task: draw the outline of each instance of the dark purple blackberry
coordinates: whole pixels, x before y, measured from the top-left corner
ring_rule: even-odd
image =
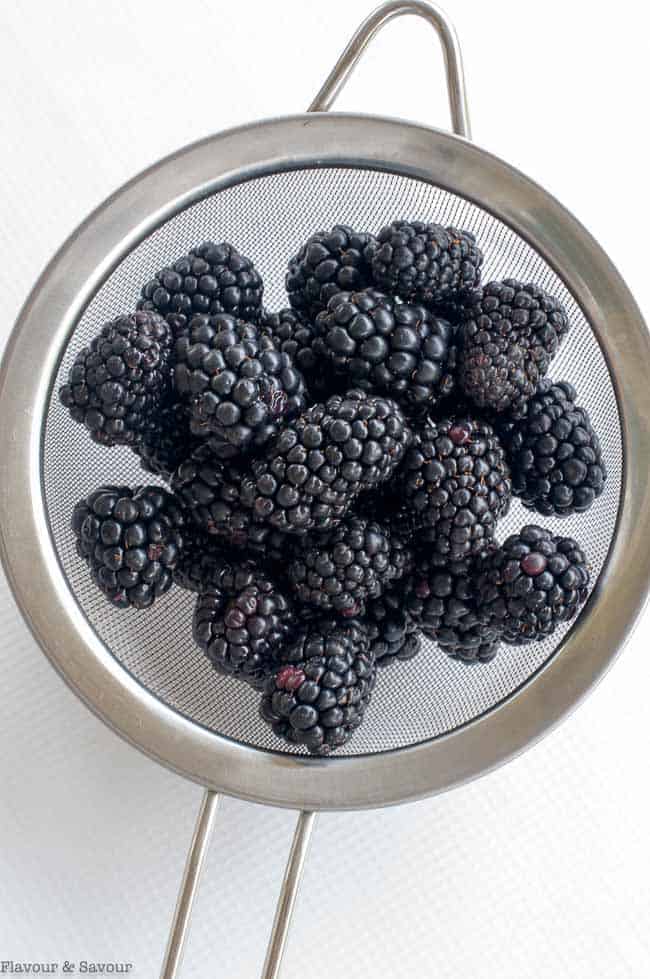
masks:
[[[242,502],[253,510],[256,520],[268,523],[286,533],[302,534],[310,530],[329,530],[341,519],[358,494],[390,478],[402,459],[411,438],[411,433],[399,408],[393,401],[352,390],[343,396],[334,395],[324,404],[316,404],[287,425],[269,447],[264,458],[252,462],[250,475],[242,480]]]
[[[270,336],[278,350],[288,355],[295,366],[300,372],[314,400],[324,394],[331,393],[332,381],[328,373],[323,370],[324,366],[322,357],[317,355],[314,350],[314,342],[320,329],[301,313],[291,308],[286,308],[277,313],[265,313],[262,318],[260,329]]]
[[[159,272],[143,286],[138,308],[156,311],[168,317],[176,328],[182,327],[195,313],[206,314],[227,313],[247,321],[256,322],[262,310],[263,283],[251,260],[240,254],[232,244],[205,242]]]
[[[171,401],[156,412],[149,420],[140,436],[140,440],[132,447],[140,459],[140,463],[143,469],[169,480],[180,464],[185,461],[198,446],[199,442],[190,432],[188,411],[185,406]]]
[[[430,305],[442,303],[461,290],[478,285],[483,256],[472,233],[466,231],[418,221],[411,222],[399,220],[381,229],[375,241],[366,246],[365,257],[371,266],[374,284],[384,292],[398,295],[406,301]]]
[[[275,667],[277,654],[290,638],[294,621],[290,602],[264,573],[246,565],[242,568],[234,566],[221,574],[215,587],[199,596],[194,616],[193,637],[218,672],[244,680],[259,689],[268,673]]]
[[[94,441],[107,446],[120,444],[135,445],[142,437],[159,407],[168,396],[171,386],[171,366],[172,338],[170,328],[162,317],[150,311],[121,316],[103,326],[98,336],[78,353],[69,372],[67,383],[60,388],[59,397],[75,421],[85,425]]]
[[[182,554],[184,545],[182,513],[174,496],[157,487],[127,487],[103,486],[79,502],[74,508],[71,525],[76,539],[77,554],[89,565],[94,582],[113,605],[120,608],[146,608],[171,587],[173,573]]]
[[[362,289],[372,284],[372,276],[364,255],[365,249],[374,242],[374,237],[369,233],[357,232],[345,225],[336,225],[330,232],[320,231],[312,235],[289,264],[286,280],[286,287],[291,306],[313,320],[327,305],[329,300],[338,292]]]
[[[447,367],[456,358],[451,350],[454,330],[447,321],[437,318],[422,306],[401,303],[372,288],[357,292],[341,292],[334,296],[317,320],[318,336],[312,343],[317,354],[322,351],[336,376],[345,377],[351,386],[383,393],[414,406],[430,405],[437,399],[450,393],[454,385],[453,374]]]
[[[403,591],[405,608],[426,635],[435,640],[446,654],[465,663],[488,662],[496,655],[499,639],[498,629],[488,622],[487,617],[479,614],[477,602],[477,580],[486,559],[485,555],[446,562],[435,555],[421,556],[412,575],[405,581]]]
[[[466,297],[459,339],[458,366],[459,384],[464,394],[479,408],[500,412],[508,410],[515,417],[524,410],[526,402],[532,397],[569,327],[568,317],[561,303],[534,284],[523,284],[514,279],[501,282],[492,282]]]
[[[276,736],[292,744],[305,746],[311,754],[325,756],[348,741],[362,722],[375,682],[376,666],[369,649],[368,635],[356,624],[339,626],[336,622],[316,620],[303,628],[286,650],[287,664],[281,666],[265,681],[260,708],[261,716],[272,728]]]
[[[415,621],[404,606],[403,588],[399,585],[395,589],[385,592],[382,596],[367,603],[366,611],[363,622],[368,632],[371,643],[370,650],[376,659],[377,667],[382,668],[389,666],[396,662],[405,662],[414,658],[421,649],[421,634]]]
[[[602,492],[607,474],[599,440],[586,410],[575,404],[577,395],[574,387],[567,382],[554,382],[545,378],[540,384],[534,397],[528,402],[524,419],[508,425],[504,443],[512,471],[513,491],[529,507],[546,516],[561,516],[585,512]]]
[[[378,596],[409,569],[412,562],[412,555],[403,540],[378,523],[352,515],[344,518],[336,528],[326,533],[309,535],[304,541],[304,546],[288,566],[288,578],[300,602],[311,605],[325,612],[333,611],[346,617],[357,617],[364,613],[367,600]]]
[[[281,353],[268,335],[262,333],[254,326],[222,314],[215,316],[195,315],[176,342],[175,388],[180,398],[189,406],[191,432],[208,441],[214,453],[222,458],[232,458],[244,452],[259,448],[275,434],[283,422],[299,412],[305,405],[303,380],[287,354]]]
[[[580,605],[587,599],[590,576],[585,556],[577,542],[570,538],[553,536],[549,530],[535,526],[524,526],[519,533],[508,538],[488,559],[477,579],[477,597],[479,614],[502,635],[506,643],[521,644],[543,639],[552,634],[557,626],[574,618]]]
[[[402,473],[402,491],[406,512],[413,524],[419,545],[430,545],[431,552],[450,560],[457,560],[480,552],[494,536],[497,521],[508,511],[511,498],[511,481],[502,446],[492,427],[485,421],[463,416],[432,421],[417,433],[414,443],[407,453]]]

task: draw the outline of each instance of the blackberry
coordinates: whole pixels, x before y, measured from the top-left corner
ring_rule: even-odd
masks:
[[[388,479],[401,461],[411,438],[411,433],[400,410],[393,401],[352,391],[342,396],[334,395],[324,404],[316,404],[286,426],[270,446],[264,458],[252,462],[250,475],[242,480],[242,503],[252,509],[256,520],[268,523],[286,533],[303,534],[310,530],[329,530],[342,518],[358,494]]]
[[[487,617],[479,613],[477,601],[477,579],[487,559],[485,555],[447,562],[435,555],[421,557],[412,576],[405,582],[404,591],[405,608],[426,634],[437,642],[441,649],[449,656],[467,663],[488,662],[494,658],[498,648],[499,630],[487,621]]]
[[[401,303],[372,288],[359,292],[340,292],[331,299],[326,310],[317,316],[319,335],[314,342],[314,350],[324,354],[336,375],[343,376],[355,387],[384,393],[415,406],[429,405],[437,399],[450,393],[454,385],[453,375],[448,369],[454,331],[447,321],[437,318],[422,306]]]
[[[103,326],[98,336],[78,353],[69,372],[67,383],[60,388],[59,398],[74,420],[85,425],[94,441],[105,446],[113,446],[118,444],[133,445],[139,441],[160,405],[168,395],[171,385],[171,361],[172,337],[168,324],[157,313],[140,312],[121,316]]]
[[[432,421],[417,433],[414,444],[407,453],[402,474],[403,499],[420,545],[431,545],[431,552],[453,561],[480,552],[494,536],[497,521],[508,511],[511,498],[511,480],[503,449],[493,429],[488,423],[475,418],[459,416]]]
[[[402,540],[380,524],[353,515],[344,518],[336,528],[324,534],[313,534],[306,538],[303,550],[295,556],[288,568],[288,578],[299,600],[323,611],[333,611],[346,617],[356,617],[364,613],[367,599],[378,597],[394,581],[398,579],[407,571],[413,557]]]
[[[540,379],[545,375],[550,363],[569,327],[568,317],[561,303],[534,284],[523,284],[514,279],[501,282],[492,282],[467,297],[460,334],[458,378],[463,392],[478,408],[501,412],[508,410],[515,417],[523,412],[526,403],[533,395]]]
[[[396,662],[404,662],[413,659],[421,649],[421,635],[416,622],[404,606],[404,596],[399,585],[396,589],[386,592],[380,597],[368,602],[364,620],[371,642],[370,649],[376,660],[377,667],[382,668],[389,666]]]
[[[336,225],[330,232],[320,231],[311,236],[289,263],[286,279],[286,289],[292,307],[312,319],[327,306],[329,300],[339,292],[362,289],[372,283],[370,268],[364,256],[366,248],[373,245],[375,240],[371,234],[355,231],[346,225]]]
[[[179,465],[187,459],[199,443],[190,433],[188,413],[184,405],[170,401],[151,417],[142,432],[139,441],[132,447],[140,459],[141,467],[145,470],[160,476],[169,481]]]
[[[221,580],[229,561],[224,551],[220,549],[214,539],[208,536],[195,527],[186,526],[183,534],[184,544],[182,553],[173,573],[174,583],[185,589],[199,594],[216,588]]]
[[[102,486],[75,505],[71,524],[76,540],[77,554],[89,565],[94,582],[114,606],[121,608],[131,607],[139,609],[147,608],[171,586],[173,573],[182,554],[184,545],[182,513],[173,495],[157,487]]]
[[[376,665],[370,653],[368,635],[359,627],[340,627],[335,623],[317,620],[302,629],[287,650],[288,663],[279,667],[265,682],[260,707],[261,716],[272,728],[275,735],[290,743],[305,746],[311,754],[325,756],[348,741],[362,722],[375,683]]]
[[[287,354],[295,366],[300,371],[312,397],[331,392],[331,378],[323,370],[323,361],[314,350],[314,342],[319,332],[319,328],[301,313],[291,308],[286,308],[277,313],[266,312],[261,319],[261,330],[269,335],[277,348],[282,353]]]
[[[477,597],[479,613],[499,632],[506,643],[519,644],[540,640],[552,634],[559,624],[571,620],[587,597],[590,577],[585,555],[576,541],[570,538],[553,536],[549,530],[532,525],[523,527],[519,533],[510,537],[487,559],[485,567],[477,578]]]
[[[602,492],[607,474],[598,437],[593,428],[587,411],[575,403],[577,395],[574,387],[567,382],[554,382],[545,378],[540,384],[534,397],[528,402],[525,417],[509,427],[504,443],[512,471],[513,491],[529,507],[546,516],[561,516],[585,512]]]
[[[234,246],[228,243],[205,242],[160,271],[143,286],[138,308],[155,311],[169,317],[175,328],[181,328],[195,313],[206,314],[227,313],[242,319],[255,322],[261,313],[263,289],[262,280],[251,260],[240,254]]]
[[[278,652],[289,639],[294,621],[290,602],[265,574],[248,565],[240,566],[225,569],[211,589],[199,596],[194,616],[193,632],[195,640],[218,672],[244,680],[254,687],[259,688],[270,670],[274,668]]]
[[[375,241],[366,246],[365,257],[371,266],[374,284],[384,292],[398,295],[406,301],[432,305],[442,303],[463,289],[475,287],[478,283],[483,256],[473,234],[468,231],[417,221],[412,222],[401,220],[382,228]]]
[[[281,423],[296,414],[304,407],[304,387],[301,375],[294,367],[288,355],[279,351],[269,336],[263,334],[254,326],[222,314],[215,316],[195,315],[176,343],[175,387],[181,399],[189,405],[191,431],[197,436],[207,439],[214,453],[222,458],[230,458],[261,446],[277,432]]]

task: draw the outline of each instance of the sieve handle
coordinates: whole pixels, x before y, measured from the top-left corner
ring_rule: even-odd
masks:
[[[160,979],[175,979],[179,976],[184,951],[189,931],[193,906],[211,837],[220,796],[207,789],[204,794],[188,854],[168,942]]]
[[[328,111],[331,107],[371,40],[388,22],[399,16],[410,14],[421,17],[431,25],[437,33],[443,50],[453,133],[470,140],[471,134],[461,50],[454,26],[441,9],[424,0],[388,0],[371,13],[360,25],[309,107],[308,112]]]
[[[312,833],[318,814],[314,812],[302,811],[299,815],[277,907],[262,974],[262,979],[277,979],[279,974],[297,894]]]

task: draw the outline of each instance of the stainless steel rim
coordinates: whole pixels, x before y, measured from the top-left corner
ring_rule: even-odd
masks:
[[[0,438],[0,520],[2,557],[19,606],[45,653],[80,697],[117,732],[156,760],[211,789],[264,803],[303,809],[353,809],[396,803],[441,791],[492,769],[541,736],[572,708],[602,675],[629,633],[643,605],[650,576],[650,556],[645,543],[650,527],[647,473],[650,445],[649,339],[640,312],[622,279],[595,241],[559,203],[521,173],[460,137],[397,120],[357,115],[313,113],[257,123],[219,134],[168,157],[123,187],[88,218],[59,251],[37,283],[20,316],[6,352],[0,376],[0,408],[4,422]],[[223,187],[269,173],[320,166],[345,166],[384,170],[427,181],[466,197],[514,228],[557,271],[590,320],[612,370],[621,412],[625,473],[618,532],[591,603],[554,657],[515,695],[488,714],[440,738],[394,752],[324,760],[270,753],[241,745],[196,725],[155,698],[121,667],[88,624],[61,573],[48,528],[42,488],[42,437],[50,385],[63,349],[81,312],[120,259],[152,230],[178,210]]]

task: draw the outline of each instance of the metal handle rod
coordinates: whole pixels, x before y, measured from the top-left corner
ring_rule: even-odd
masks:
[[[280,969],[285,948],[293,911],[312,832],[315,824],[317,813],[303,811],[299,815],[277,907],[261,979],[277,979]]]
[[[424,0],[388,0],[371,13],[362,23],[348,44],[309,107],[309,112],[326,111],[331,107],[371,40],[387,23],[397,17],[408,14],[419,16],[428,22],[438,34],[443,50],[452,125],[455,134],[471,139],[471,132],[461,51],[455,28],[445,13],[439,8]]]
[[[170,933],[160,979],[177,979],[179,974],[191,922],[192,911],[211,837],[220,796],[210,790],[206,790],[203,797],[187,858]]]

